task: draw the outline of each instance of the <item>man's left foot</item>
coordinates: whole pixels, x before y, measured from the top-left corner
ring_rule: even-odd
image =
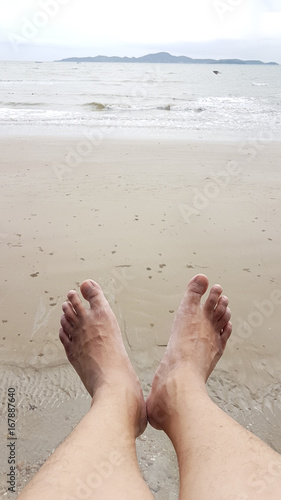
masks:
[[[65,349],[68,359],[75,369],[93,400],[99,397],[115,396],[118,400],[123,401],[130,411],[135,422],[136,435],[141,434],[145,428],[147,423],[146,409],[140,382],[132,366],[125,348],[117,320],[99,285],[91,280],[85,280],[80,287],[83,297],[89,302],[90,308],[86,309],[83,305],[77,292],[72,290],[67,294],[68,301],[61,305],[64,313],[61,319],[61,328],[59,334],[60,339]]]

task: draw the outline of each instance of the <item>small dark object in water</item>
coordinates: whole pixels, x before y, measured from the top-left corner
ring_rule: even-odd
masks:
[[[214,70],[213,73],[217,75],[220,74],[222,73],[216,70]]]

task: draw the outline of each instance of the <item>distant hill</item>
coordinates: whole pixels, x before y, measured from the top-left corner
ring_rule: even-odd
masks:
[[[161,52],[154,54],[150,54],[140,57],[119,57],[115,56],[111,57],[106,56],[86,57],[73,57],[56,61],[54,62],[75,62],[79,63],[81,62],[106,63],[156,63],[191,64],[225,64],[248,65],[278,65],[278,63],[274,62],[265,63],[261,61],[257,60],[224,59],[217,60],[213,59],[194,59],[184,56],[174,56],[166,52]]]

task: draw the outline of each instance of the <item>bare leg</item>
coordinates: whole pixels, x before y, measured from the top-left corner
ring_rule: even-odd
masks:
[[[68,295],[69,302],[63,304],[64,315],[61,320],[60,338],[64,346],[68,357],[92,397],[91,409],[66,440],[45,463],[38,473],[20,495],[18,500],[94,500],[135,500],[152,499],[153,497],[141,476],[138,466],[135,445],[135,437],[143,432],[147,423],[146,409],[140,384],[127,355],[117,321],[98,284],[88,280],[81,285],[81,292],[90,304],[90,309],[85,309],[77,293],[71,290]]]
[[[208,278],[201,274],[192,279],[175,318],[170,339],[162,361],[155,375],[151,392],[147,400],[148,419],[155,428],[164,430],[172,441],[177,454],[180,471],[180,500],[281,500],[281,457],[264,443],[237,423],[214,404],[207,394],[205,382],[221,356],[231,332],[230,314],[227,297],[221,296],[222,288],[218,285],[213,286],[203,307],[200,300],[208,286]]]

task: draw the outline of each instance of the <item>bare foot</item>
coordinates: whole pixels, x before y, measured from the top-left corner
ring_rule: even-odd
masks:
[[[117,320],[99,285],[91,280],[85,280],[80,287],[83,297],[90,303],[90,309],[85,309],[76,291],[72,290],[67,295],[68,301],[61,305],[64,313],[61,319],[61,328],[59,334],[60,339],[65,349],[68,359],[75,369],[93,400],[101,396],[114,396],[128,408],[135,423],[136,435],[141,434],[145,429],[147,422],[146,408],[140,383],[128,357]]]
[[[230,322],[231,313],[228,307],[228,298],[222,295],[222,289],[220,285],[214,285],[211,289],[205,304],[201,306],[201,298],[208,288],[208,278],[204,275],[197,275],[190,281],[173,323],[172,330],[168,345],[160,365],[157,370],[152,384],[152,388],[147,400],[147,409],[149,421],[155,428],[167,431],[169,424],[169,416],[178,411],[178,407],[190,389],[199,391],[204,390],[207,379],[222,355],[233,327]]]

